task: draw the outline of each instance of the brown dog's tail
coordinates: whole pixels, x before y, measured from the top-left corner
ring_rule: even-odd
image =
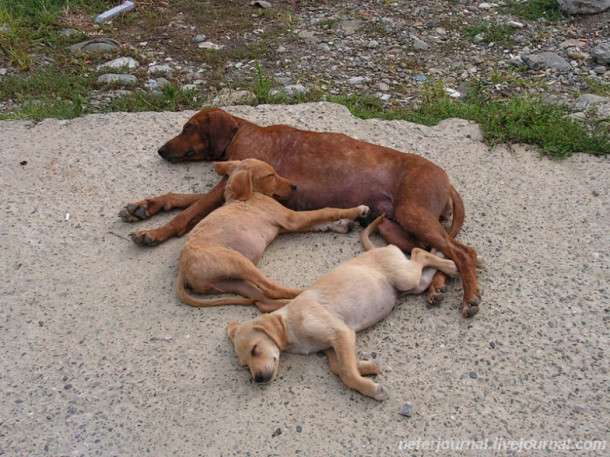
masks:
[[[376,248],[371,241],[369,237],[383,220],[385,216],[385,213],[378,217],[366,227],[363,231],[361,235],[361,241],[366,251],[371,250]]]
[[[177,293],[181,301],[186,304],[195,307],[206,307],[232,305],[251,305],[255,303],[255,299],[240,297],[226,297],[215,299],[205,299],[197,298],[189,294],[185,286],[185,282],[182,273],[180,272],[177,280],[176,287]]]
[[[453,213],[451,226],[449,231],[449,235],[453,238],[458,234],[462,226],[465,219],[465,211],[463,201],[461,197],[455,188],[450,184],[450,190],[453,207]]]

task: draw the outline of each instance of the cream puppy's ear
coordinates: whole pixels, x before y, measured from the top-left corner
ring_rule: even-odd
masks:
[[[234,170],[240,163],[241,161],[234,160],[236,161],[214,162],[213,165],[217,173],[221,176],[227,176],[231,174]]]
[[[231,322],[228,327],[227,332],[228,335],[232,342],[233,340],[234,342],[234,338],[237,331],[241,324],[240,324],[236,322]]]

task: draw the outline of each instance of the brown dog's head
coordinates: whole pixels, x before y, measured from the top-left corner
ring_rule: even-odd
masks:
[[[213,108],[199,112],[195,115],[185,124],[181,133],[169,141],[158,150],[159,156],[171,162],[221,160],[224,156],[227,147],[233,138],[238,128],[236,120],[230,115],[222,110]]]
[[[240,161],[215,162],[214,167],[219,175],[229,177],[225,190],[225,201],[235,199],[244,201],[249,199],[253,192],[258,192],[275,198],[279,200],[288,199],[296,189],[296,185],[290,181],[278,175],[274,169],[268,163],[255,159],[247,159]]]
[[[231,322],[228,327],[228,335],[233,342],[239,360],[242,365],[248,367],[254,380],[258,383],[268,382],[276,378],[280,353],[286,346],[287,331],[285,322],[283,317],[272,313],[255,318],[242,324]]]

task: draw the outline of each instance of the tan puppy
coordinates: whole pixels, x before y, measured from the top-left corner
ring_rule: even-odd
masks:
[[[229,323],[228,334],[234,344],[240,363],[248,367],[256,382],[266,382],[275,378],[278,368],[280,351],[308,354],[324,350],[328,356],[331,370],[340,377],[347,386],[377,400],[384,400],[388,395],[383,386],[363,377],[363,375],[378,374],[381,370],[376,361],[362,361],[357,359],[355,347],[355,332],[375,324],[389,314],[399,296],[425,290],[432,279],[434,270],[422,280],[422,270],[426,267],[433,267],[451,276],[456,276],[458,271],[453,261],[441,259],[430,253],[419,248],[413,249],[410,260],[394,245],[375,249],[368,237],[382,220],[381,215],[362,233],[362,241],[367,251],[339,266],[317,281],[282,308],[270,314],[261,316],[241,324]]]
[[[282,306],[302,290],[285,288],[268,279],[255,265],[261,258],[266,248],[279,233],[330,230],[344,234],[354,226],[353,220],[368,214],[369,208],[363,205],[355,208],[345,209],[326,208],[313,211],[296,212],[285,207],[273,198],[284,199],[290,197],[297,187],[294,183],[278,175],[269,164],[255,159],[247,159],[242,161],[217,162],[213,165],[219,174],[228,176],[225,192],[226,204],[212,212],[196,226],[186,240],[180,254],[177,292],[181,300],[188,305],[201,307],[234,304],[245,305],[255,303],[263,313],[272,311]],[[233,298],[203,299],[194,297],[187,292],[186,287],[200,293],[236,293],[248,298]]]

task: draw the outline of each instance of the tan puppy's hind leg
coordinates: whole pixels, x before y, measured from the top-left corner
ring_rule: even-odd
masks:
[[[338,373],[343,382],[349,387],[358,391],[363,394],[379,401],[383,401],[388,397],[387,392],[383,386],[374,382],[369,379],[363,378],[358,369],[358,361],[355,352],[355,340],[356,336],[354,331],[348,328],[338,329],[332,345],[336,356],[336,366]]]
[[[363,360],[358,360],[357,365],[358,370],[360,374],[364,376],[368,375],[372,375],[379,374],[382,370],[380,365],[376,361],[372,360],[365,361]],[[335,375],[340,376],[339,365],[335,350],[331,348],[325,351],[324,351],[328,358],[331,370]]]

